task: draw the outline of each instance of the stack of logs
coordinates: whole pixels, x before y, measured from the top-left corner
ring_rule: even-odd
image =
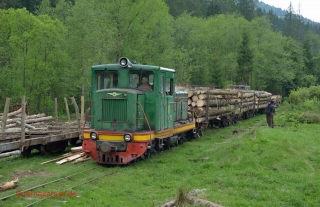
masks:
[[[245,90],[237,89],[210,89],[209,87],[183,88],[180,87],[176,90],[183,90],[188,92],[188,108],[191,111],[193,108],[195,112],[195,117],[197,122],[203,122],[208,119],[209,120],[217,118],[223,116],[227,116],[231,114],[237,115],[241,115],[246,112],[250,110],[255,110],[264,109],[267,105],[267,101],[272,99],[272,94],[268,92],[264,91]],[[277,99],[277,103],[280,104],[281,102],[281,96],[275,96],[274,99]],[[192,118],[192,112],[189,111],[188,118]]]
[[[36,114],[28,116],[25,117],[25,127],[26,127],[25,131],[28,132],[29,130],[33,130],[37,131],[46,130],[48,129],[48,127],[45,123],[45,122],[53,120],[53,116],[46,116],[46,114],[42,113],[40,114]],[[18,110],[7,114],[5,129],[2,129],[3,125],[2,121],[0,121],[0,130],[1,132],[10,133],[17,133],[21,132],[21,108]],[[0,114],[0,120],[3,120],[2,119],[2,114]]]

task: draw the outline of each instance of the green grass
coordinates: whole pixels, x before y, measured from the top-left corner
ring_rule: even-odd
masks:
[[[35,189],[39,192],[69,192],[71,187],[82,183],[92,178],[102,176],[98,179],[71,189],[78,197],[49,198],[33,206],[89,206],[124,207],[159,206],[176,197],[181,187],[185,193],[197,189],[206,189],[198,197],[226,206],[314,206],[318,206],[320,202],[320,142],[319,138],[320,128],[318,124],[307,124],[291,122],[287,122],[283,114],[290,112],[279,109],[275,117],[276,128],[267,128],[264,114],[248,120],[243,120],[232,126],[220,129],[205,129],[203,137],[173,148],[160,154],[155,154],[152,158],[127,167],[109,167],[97,164],[91,160],[83,163],[58,165],[51,163],[40,166],[40,163],[60,156],[58,155],[42,156],[35,154],[30,158],[17,157],[0,159],[0,182],[10,181],[17,172],[31,172],[20,179],[19,185],[16,189],[0,193],[1,198],[7,195],[50,181],[76,173],[86,169],[96,168],[60,182],[50,184],[42,188]],[[32,195],[31,200],[15,196],[6,201],[0,201],[0,206],[26,206],[40,198]]]

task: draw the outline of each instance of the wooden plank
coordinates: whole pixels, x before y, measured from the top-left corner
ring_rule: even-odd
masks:
[[[53,159],[42,163],[40,164],[45,164],[59,160],[61,160],[72,156],[77,154],[79,152],[75,153],[69,153],[62,155],[63,156],[55,159]]]
[[[79,153],[81,154],[77,154],[70,157],[66,158],[68,161],[72,161],[78,158],[79,158],[85,154],[83,153]]]
[[[55,163],[58,164],[60,165],[65,163],[69,161],[67,159],[63,159]]]
[[[74,164],[81,162],[83,162],[91,159],[91,157],[83,157],[79,158],[72,162]]]
[[[82,146],[78,146],[80,147],[73,147],[72,146],[71,151],[82,151]]]

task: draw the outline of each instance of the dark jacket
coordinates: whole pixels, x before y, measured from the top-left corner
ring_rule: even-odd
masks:
[[[271,113],[275,113],[275,108],[273,104],[271,102],[266,108],[265,112],[267,116],[271,115]]]

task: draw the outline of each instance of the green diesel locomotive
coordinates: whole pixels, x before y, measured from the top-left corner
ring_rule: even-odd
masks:
[[[187,96],[187,92],[181,91],[175,91],[175,70],[162,67],[132,63],[126,58],[120,58],[119,63],[115,64],[96,65],[92,67],[91,93],[92,105],[89,110],[88,115],[90,122],[90,127],[83,130],[82,137],[83,141],[82,145],[83,151],[95,161],[102,164],[119,165],[123,165],[150,157],[153,152],[162,150],[174,145],[180,144],[189,139],[196,138],[201,136],[201,129],[194,120],[189,120],[187,115],[188,109]]]

